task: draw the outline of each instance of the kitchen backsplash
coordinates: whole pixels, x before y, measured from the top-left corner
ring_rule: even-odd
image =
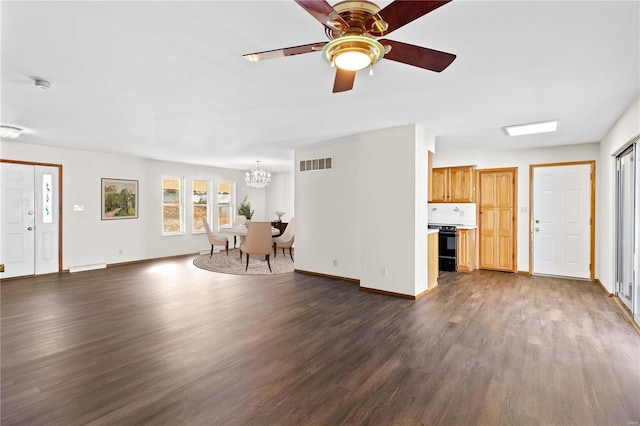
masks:
[[[472,226],[476,226],[476,203],[428,203],[428,223],[457,225]]]

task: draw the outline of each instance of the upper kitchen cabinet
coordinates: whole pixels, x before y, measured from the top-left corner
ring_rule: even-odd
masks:
[[[429,202],[449,203],[470,203],[475,202],[475,191],[474,182],[475,170],[474,166],[459,166],[457,167],[433,168],[431,172],[431,178],[429,182]]]

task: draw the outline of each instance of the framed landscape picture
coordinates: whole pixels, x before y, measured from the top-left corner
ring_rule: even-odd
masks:
[[[138,180],[113,179],[109,178],[101,178],[101,205],[102,212],[101,216],[102,220],[127,219],[138,219]]]

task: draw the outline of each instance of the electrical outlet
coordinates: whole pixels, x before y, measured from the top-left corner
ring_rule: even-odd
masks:
[[[73,208],[74,211],[84,211],[84,205],[74,205]]]
[[[119,249],[118,252],[119,255],[123,255],[123,249]]]
[[[387,274],[387,268],[386,266],[382,266],[380,269],[380,272],[381,274],[386,276]]]
[[[333,259],[332,264],[334,267],[338,265],[338,263],[337,259]]]

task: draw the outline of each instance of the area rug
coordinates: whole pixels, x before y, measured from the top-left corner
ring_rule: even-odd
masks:
[[[284,257],[280,251],[275,259],[272,254],[270,260],[272,273],[270,272],[267,263],[263,256],[251,255],[248,270],[245,272],[246,260],[246,255],[243,253],[243,261],[239,260],[239,250],[235,249],[229,251],[228,257],[224,250],[220,252],[214,253],[210,260],[209,254],[197,256],[192,263],[199,268],[215,272],[230,274],[247,275],[260,275],[279,274],[293,272],[294,268],[294,264],[288,253]]]

